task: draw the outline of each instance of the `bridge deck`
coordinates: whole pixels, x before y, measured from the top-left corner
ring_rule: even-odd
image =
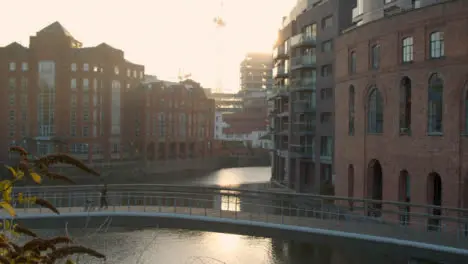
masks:
[[[109,213],[109,217],[116,213],[132,212],[134,213],[149,214],[153,213],[201,216],[211,218],[223,218],[236,220],[255,221],[253,222],[280,224],[310,228],[345,232],[353,234],[376,236],[412,241],[443,246],[468,249],[468,239],[461,237],[454,239],[454,234],[449,233],[431,232],[425,232],[412,228],[407,228],[377,223],[364,223],[346,221],[335,218],[324,216],[324,219],[312,217],[298,216],[277,215],[269,213],[254,212],[228,211],[216,209],[172,206],[132,206],[111,206],[107,209],[98,210],[94,210],[88,213],[92,216],[96,211]],[[27,218],[41,215],[46,215],[50,216],[51,212],[47,209],[39,208],[27,208],[25,209],[17,209],[18,219],[25,217]],[[84,207],[59,207],[62,216],[66,217],[68,214],[85,213]],[[0,215],[5,216],[3,212]]]

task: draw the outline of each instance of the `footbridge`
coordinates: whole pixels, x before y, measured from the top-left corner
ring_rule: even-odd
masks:
[[[112,221],[112,226],[139,228],[153,227],[195,229],[199,230],[271,237],[345,246],[373,250],[384,248],[387,253],[434,260],[446,263],[463,263],[468,257],[468,210],[456,208],[448,208],[388,201],[380,201],[274,191],[267,191],[209,186],[146,185],[108,185],[108,208],[99,209],[99,193],[101,186],[88,185],[82,186],[48,186],[15,188],[14,192],[20,192],[27,196],[38,196],[46,199],[60,211],[60,215],[54,214],[47,209],[28,204],[16,206],[17,213],[16,220],[34,229],[45,228],[60,228],[66,225],[78,228],[86,221],[87,225],[99,226],[105,221]],[[6,214],[2,213],[3,219],[10,219]],[[379,243],[385,247],[375,247]],[[85,201],[91,201],[90,205]]]

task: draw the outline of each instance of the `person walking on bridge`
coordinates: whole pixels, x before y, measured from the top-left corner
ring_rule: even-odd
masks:
[[[100,206],[101,209],[105,207],[106,210],[108,208],[107,195],[107,184],[104,184],[103,188],[101,189]]]

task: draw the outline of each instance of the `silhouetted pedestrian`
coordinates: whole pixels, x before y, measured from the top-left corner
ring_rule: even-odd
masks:
[[[106,209],[108,208],[107,195],[107,184],[104,184],[103,189],[101,191],[100,203],[100,207],[101,209],[105,207]]]

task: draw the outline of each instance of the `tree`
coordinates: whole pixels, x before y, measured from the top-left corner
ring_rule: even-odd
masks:
[[[71,179],[63,175],[49,171],[50,166],[56,164],[66,164],[74,166],[84,171],[96,176],[101,176],[98,172],[88,167],[79,160],[72,157],[66,154],[51,154],[38,158],[28,159],[29,153],[24,149],[18,146],[10,147],[9,152],[19,154],[19,159],[15,164],[3,165],[9,172],[10,179],[1,179],[0,184],[1,199],[0,203],[0,207],[8,213],[13,219],[13,220],[4,222],[3,230],[0,234],[0,264],[15,263],[53,264],[65,259],[67,264],[74,263],[72,259],[73,255],[80,254],[85,254],[93,256],[97,258],[106,259],[105,255],[86,247],[74,244],[72,240],[68,237],[55,237],[50,239],[40,238],[31,230],[14,222],[16,214],[13,204],[12,190],[14,185],[20,181],[31,179],[37,184],[41,184],[44,177],[53,180],[61,180],[70,183],[74,183]],[[39,197],[27,197],[21,193],[15,198],[17,203],[22,204],[34,204],[48,209],[57,214],[61,214],[51,203],[44,199]],[[11,234],[25,236],[31,239],[21,246],[14,243],[10,238]]]

